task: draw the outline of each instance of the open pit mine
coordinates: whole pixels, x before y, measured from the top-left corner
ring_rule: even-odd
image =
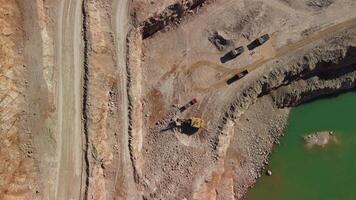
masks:
[[[288,115],[293,107],[325,95],[335,94],[356,88],[356,1],[352,0],[0,0],[0,200],[110,200],[235,200],[245,199],[248,192],[266,171],[273,148],[278,145],[288,124]]]

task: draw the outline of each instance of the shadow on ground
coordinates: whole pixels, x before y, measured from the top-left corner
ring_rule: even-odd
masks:
[[[231,56],[230,52],[227,53],[223,56],[220,58],[221,63],[225,63],[235,58],[236,57]]]
[[[177,128],[179,131],[180,132],[187,135],[192,135],[196,133],[199,129],[197,128],[191,127],[190,124],[186,123],[184,123],[180,126],[182,127],[177,127],[174,122],[170,122],[172,123],[169,123],[167,127],[163,129],[160,130],[160,132],[165,132],[170,130],[174,130],[172,129]]]

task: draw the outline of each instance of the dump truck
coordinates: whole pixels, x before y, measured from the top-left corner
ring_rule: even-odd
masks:
[[[197,99],[195,98],[193,98],[193,99],[183,106],[179,108],[180,112],[183,112],[191,106],[197,103]]]
[[[256,41],[259,46],[263,44],[269,40],[270,38],[268,34],[265,34],[263,35],[256,40]]]
[[[245,47],[241,46],[239,47],[238,47],[234,49],[229,52],[229,57],[230,55],[231,59],[235,58],[244,52],[244,48]]]
[[[242,54],[245,50],[243,46],[239,46],[241,47],[238,47],[230,51],[220,58],[221,63],[225,63],[233,59]]]
[[[245,70],[241,72],[234,75],[234,76],[227,80],[227,84],[229,85],[238,80],[239,80],[248,74],[248,70]]]
[[[267,34],[265,34],[261,36],[253,41],[249,44],[247,46],[248,50],[252,51],[254,49],[260,46],[266,42],[270,39],[270,36]]]

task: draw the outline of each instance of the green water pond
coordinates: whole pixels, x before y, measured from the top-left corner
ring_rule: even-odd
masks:
[[[285,135],[281,140],[281,144],[275,147],[270,160],[270,164],[267,168],[273,172],[273,176],[264,176],[260,178],[254,188],[250,190],[245,200],[356,200],[356,92],[349,92],[337,96],[322,98],[303,104],[292,109],[288,121],[288,126],[285,131]],[[302,136],[309,133],[317,132],[318,131],[335,131],[338,138],[339,143],[322,148],[321,147],[309,149],[304,146]]]

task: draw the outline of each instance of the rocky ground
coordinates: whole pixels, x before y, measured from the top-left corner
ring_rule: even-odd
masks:
[[[322,95],[334,93],[354,88],[356,83],[356,2],[349,0],[274,0],[268,1],[252,0],[207,0],[168,1],[50,0],[3,0],[0,5],[0,79],[0,108],[1,112],[0,135],[0,199],[222,199],[241,199],[260,175],[268,161],[269,154],[283,132],[287,120],[289,108]],[[167,128],[173,117],[188,118],[192,116],[201,117],[204,121],[204,127],[196,132],[187,134]],[[235,59],[222,63],[221,59],[231,48],[244,45],[246,51]],[[257,37],[266,33],[270,34],[271,39],[260,47],[254,48],[251,42]],[[227,86],[226,81],[241,70],[249,70],[249,75]],[[182,113],[177,111],[179,107],[195,97],[199,102]]]
[[[278,141],[287,123],[287,117],[289,112],[289,108],[281,109],[277,108],[270,95],[267,95],[260,98],[245,112],[236,121],[232,130],[231,138],[224,157],[216,167],[215,171],[212,173],[204,187],[205,191],[195,196],[200,199],[240,199],[262,173],[262,169],[269,164],[268,159],[274,144],[278,144]]]
[[[241,159],[247,164],[229,172],[226,179],[224,164],[227,158],[227,150],[244,144],[251,147],[253,139],[236,136],[232,127],[240,127],[237,123],[243,113],[252,109],[255,102],[259,102],[260,97],[270,93],[272,98],[271,106],[284,107],[294,106],[323,94],[331,93],[341,89],[346,89],[354,87],[353,45],[354,25],[353,19],[338,23],[341,18],[335,17],[335,9],[342,5],[323,5],[319,9],[309,3],[298,4],[276,1],[264,4],[258,1],[246,3],[223,2],[214,7],[204,6],[195,17],[187,16],[187,21],[182,21],[178,27],[167,27],[143,40],[143,57],[142,68],[143,72],[142,105],[143,114],[141,118],[146,127],[139,128],[142,135],[136,149],[140,149],[137,165],[141,173],[143,190],[147,199],[173,199],[177,198],[198,199],[240,199],[259,175],[273,144],[282,132],[287,115],[272,121],[277,125],[277,129],[263,122],[263,118],[256,117],[260,123],[255,122],[251,134],[263,129],[264,135],[269,133],[275,137],[260,143],[260,152],[237,149],[242,158],[256,158],[256,160]],[[172,105],[181,105],[195,96],[200,103],[178,117],[200,116],[207,122],[206,128],[191,136],[168,131],[163,134],[158,130],[167,125],[159,121],[172,117],[168,113],[172,112]],[[254,54],[243,53],[239,58],[223,64],[220,63],[220,57],[233,47],[246,44],[265,32],[272,33],[272,41],[259,48],[253,50]],[[252,71],[247,77],[235,84],[226,87],[225,82],[231,75],[244,69]],[[220,49],[209,40],[211,35],[218,35],[227,41]],[[333,18],[335,25],[330,24],[330,21],[323,25],[319,24],[327,17]],[[271,118],[272,111],[260,113]],[[186,177],[184,183],[194,187],[182,185],[182,177]],[[262,151],[266,157],[258,156]],[[243,123],[242,128],[249,125]],[[162,77],[153,79],[150,77]]]

